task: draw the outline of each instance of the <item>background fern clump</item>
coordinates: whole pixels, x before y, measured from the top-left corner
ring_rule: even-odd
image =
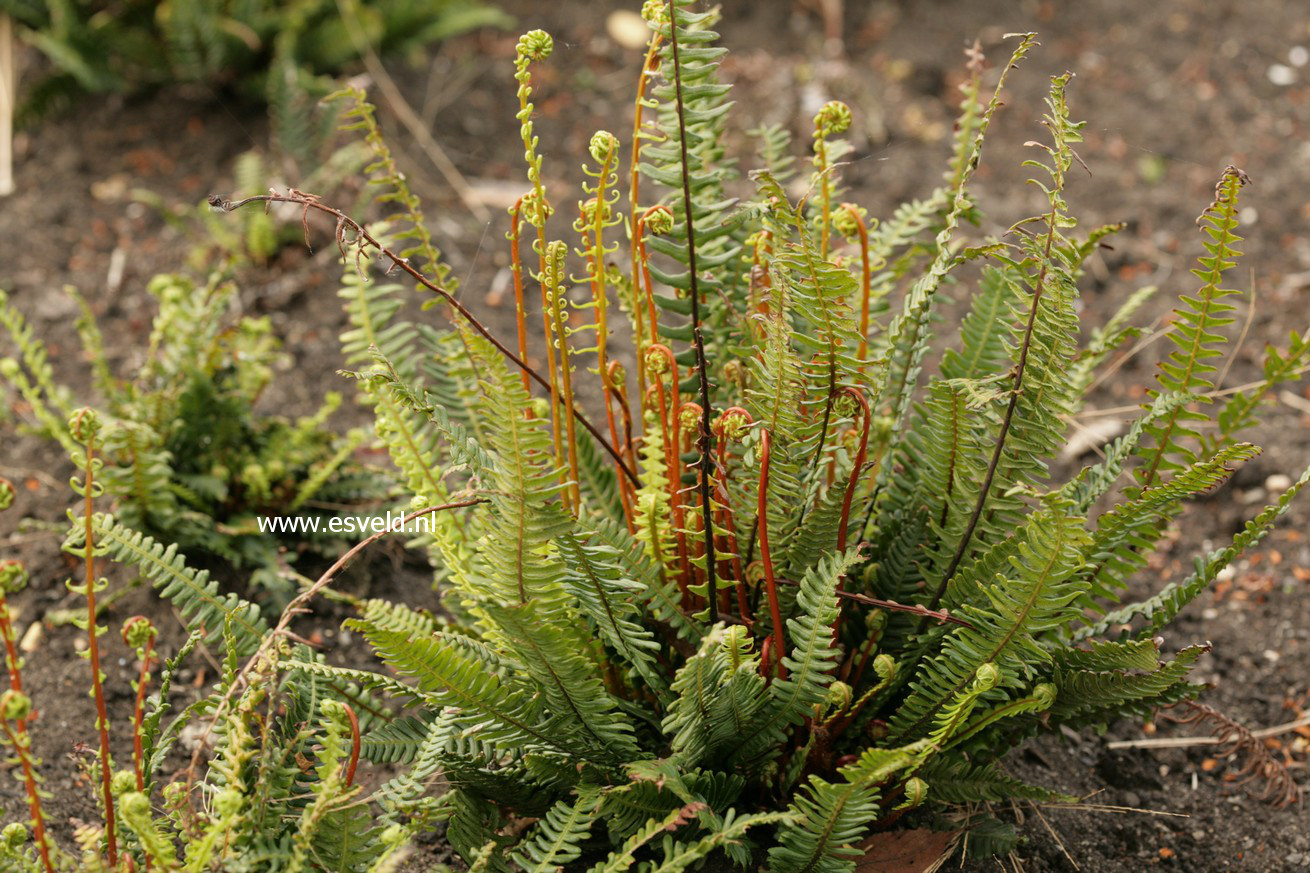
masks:
[[[229,90],[269,105],[281,149],[307,165],[332,125],[331,119],[314,112],[315,102],[334,88],[333,78],[367,55],[402,55],[482,26],[505,26],[511,19],[493,6],[473,0],[301,0],[294,2],[178,0],[162,3],[131,0],[108,7],[90,0],[0,0],[0,12],[13,16],[25,38],[43,54],[53,69],[26,88],[19,109],[20,121],[68,103],[77,93],[130,92],[165,84],[192,83]]]
[[[267,318],[232,318],[237,286],[216,277],[203,286],[179,275],[160,275],[148,287],[159,306],[143,365],[131,381],[116,378],[105,359],[102,339],[87,303],[70,288],[82,310],[77,325],[91,366],[105,424],[102,489],[116,500],[119,518],[139,531],[178,546],[195,560],[223,562],[252,571],[251,581],[284,602],[294,587],[288,565],[303,548],[337,550],[342,539],[327,532],[263,532],[258,517],[297,513],[328,518],[343,511],[373,512],[368,506],[387,495],[388,481],[362,466],[353,456],[364,441],[364,433],[336,436],[325,425],[342,398],[329,394],[319,412],[296,421],[255,411],[261,395],[281,364],[281,353]],[[70,390],[56,382],[43,341],[37,338],[19,310],[0,292],[0,316],[17,356],[0,360],[0,375],[37,430],[72,451],[76,448],[67,421],[76,404]]]

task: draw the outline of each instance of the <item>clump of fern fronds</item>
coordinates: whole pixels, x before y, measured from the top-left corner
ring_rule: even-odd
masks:
[[[322,656],[269,631],[257,607],[231,594],[219,595],[205,573],[189,568],[173,546],[165,547],[95,511],[100,427],[94,411],[77,410],[69,431],[81,442],[82,477],[74,486],[85,500],[82,514],[73,514],[65,550],[85,559],[86,585],[73,587],[87,598],[87,619],[78,625],[85,635],[97,708],[92,722],[65,726],[74,736],[99,734],[96,780],[100,818],[67,827],[44,814],[43,762],[32,754],[32,732],[49,729],[34,717],[34,701],[25,692],[7,597],[25,587],[28,573],[15,560],[0,561],[0,635],[9,687],[0,698],[0,744],[9,749],[27,794],[27,822],[11,820],[0,838],[0,864],[11,873],[54,873],[71,869],[124,873],[242,868],[370,873],[393,868],[406,855],[411,831],[373,815],[358,775],[362,730],[372,731],[369,748],[376,748],[393,717],[371,688],[321,673]],[[110,693],[96,650],[108,642],[94,602],[108,582],[93,575],[99,557],[138,569],[176,609],[191,633],[168,658],[156,649],[157,631],[150,621],[138,615],[122,623],[122,640],[139,662],[131,717],[110,724],[105,701],[128,696]],[[214,687],[180,712],[173,712],[170,692],[179,672],[204,642],[219,656],[219,675]],[[131,765],[118,769],[108,756],[109,736],[130,731]],[[0,479],[0,510],[12,501],[12,485]],[[175,767],[180,750],[193,754],[190,767]],[[392,809],[406,808],[399,789],[391,790]]]
[[[399,604],[370,601],[350,624],[410,687],[413,720],[378,735],[378,755],[449,779],[441,811],[452,846],[483,869],[687,869],[713,853],[744,869],[850,871],[871,828],[944,823],[955,805],[1058,795],[1005,774],[1003,755],[1038,731],[1103,724],[1196,696],[1187,676],[1207,645],[1162,652],[1155,634],[1285,513],[1310,471],[1188,576],[1141,603],[1120,604],[1125,585],[1189,497],[1215,487],[1258,450],[1234,436],[1255,414],[1254,397],[1229,403],[1216,438],[1193,427],[1213,386],[1203,375],[1222,343],[1219,280],[1231,262],[1238,175],[1229,171],[1206,221],[1213,250],[1201,267],[1200,314],[1168,329],[1191,369],[1166,363],[1159,391],[1100,463],[1059,484],[1049,471],[1099,364],[1131,331],[1132,308],[1084,343],[1077,296],[1085,258],[1112,227],[1081,231],[1068,199],[1082,125],[1070,116],[1067,75],[1053,78],[1032,177],[1046,204],[1003,238],[963,247],[957,235],[980,210],[968,191],[1005,77],[985,96],[975,49],[945,188],[876,222],[858,203],[836,203],[835,139],[850,124],[850,109],[830,103],[815,121],[814,202],[793,203],[771,171],[787,172],[786,137],[764,131],[766,167],[733,202],[734,167],[721,142],[727,90],[716,81],[713,18],[677,1],[645,5],[653,33],[637,106],[657,119],[633,153],[664,197],[653,204],[638,180],[602,204],[617,147],[609,133],[592,138],[589,193],[572,228],[586,264],[594,326],[568,320],[561,265],[566,242],[555,236],[531,123],[531,64],[548,62],[553,42],[537,30],[520,39],[516,63],[528,182],[510,217],[519,341],[504,342],[458,300],[434,265],[415,266],[377,228],[298,190],[213,203],[221,211],[284,201],[332,216],[347,272],[348,355],[417,503],[447,507],[457,488],[477,496],[427,539],[448,616],[422,616]],[[580,329],[612,336],[616,311],[626,314],[640,355],[636,385],[597,368],[609,427],[596,427],[575,397],[588,374],[572,369]],[[454,327],[437,331],[401,317],[396,289],[378,275],[405,276],[449,306]],[[979,276],[967,313],[934,364],[942,288],[971,269]],[[632,273],[598,275],[606,230],[627,208]],[[543,288],[544,336],[530,335],[522,284],[531,277]],[[422,215],[400,177],[379,164],[409,227]],[[1269,356],[1269,380],[1291,379],[1305,344]],[[1131,469],[1137,476],[1113,509],[1098,509]],[[1007,75],[1036,44],[1024,35],[1003,72]],[[546,373],[528,358],[533,345],[545,345]],[[526,223],[538,258],[521,258]],[[313,668],[342,679],[361,673]]]
[[[97,463],[104,464],[97,485],[117,501],[117,515],[129,525],[197,557],[208,555],[254,571],[252,581],[282,598],[292,586],[282,568],[301,548],[334,549],[341,540],[324,531],[267,531],[260,526],[260,517],[298,513],[324,521],[344,511],[372,514],[371,503],[386,496],[388,483],[355,460],[354,451],[365,442],[361,432],[339,437],[326,424],[342,398],[330,393],[317,413],[295,421],[257,411],[259,399],[278,368],[281,354],[267,318],[232,318],[235,286],[217,278],[201,286],[180,275],[160,275],[148,287],[158,304],[145,361],[133,379],[121,379],[110,371],[94,317],[84,300],[78,325],[103,400],[98,408],[102,429]],[[18,308],[0,293],[0,316],[17,355],[0,361],[0,378],[31,408],[30,422],[40,433],[72,450],[78,447],[66,419],[72,393],[56,381],[42,342],[27,326]]]
[[[331,127],[331,118],[315,118],[314,103],[334,88],[331,76],[343,72],[367,53],[401,55],[478,27],[507,25],[509,18],[492,5],[473,0],[360,0],[348,3],[325,0],[291,3],[267,2],[217,3],[177,2],[161,9],[151,3],[130,2],[106,15],[101,4],[84,0],[44,3],[0,0],[0,12],[12,16],[20,29],[49,60],[54,71],[28,87],[19,108],[20,119],[67,105],[83,93],[128,92],[181,81],[236,89],[268,104],[282,150],[298,158],[308,155]]]
[[[962,240],[963,228],[981,209],[968,192],[1006,77],[1037,44],[1023,34],[990,95],[976,49],[944,188],[877,221],[857,204],[838,203],[833,150],[851,111],[831,104],[815,123],[815,201],[794,202],[772,172],[787,172],[787,138],[765,131],[766,168],[744,183],[723,143],[729,109],[710,13],[692,12],[690,0],[650,0],[644,11],[653,31],[637,97],[642,119],[628,201],[614,195],[621,144],[608,134],[593,137],[577,221],[547,197],[532,120],[533,66],[550,61],[554,41],[538,30],[519,40],[514,60],[527,180],[510,217],[518,341],[501,339],[455,295],[416,200],[392,162],[358,94],[351,113],[376,155],[371,170],[392,220],[371,225],[301,189],[210,202],[219,213],[283,202],[331,217],[345,272],[346,356],[418,516],[435,518],[421,541],[436,564],[441,613],[383,600],[363,601],[347,625],[374,649],[386,670],[335,666],[290,642],[292,621],[372,536],[294,599],[271,629],[252,605],[221,593],[167,546],[95,514],[68,541],[136,565],[198,632],[224,639],[224,679],[205,712],[224,742],[207,771],[213,806],[187,837],[244,850],[241,827],[274,834],[291,864],[362,870],[442,822],[450,845],[476,870],[691,870],[708,863],[776,872],[854,870],[864,841],[881,828],[948,825],[959,806],[1062,795],[1006,773],[1005,754],[1041,731],[1096,726],[1196,697],[1189,675],[1206,644],[1165,651],[1157,634],[1244,550],[1258,544],[1310,479],[1309,469],[1228,543],[1142,602],[1121,603],[1125,587],[1189,497],[1217,486],[1258,450],[1235,436],[1257,414],[1257,396],[1229,404],[1213,438],[1196,426],[1215,390],[1204,369],[1223,346],[1220,283],[1232,260],[1239,175],[1228,171],[1205,223],[1212,247],[1170,340],[1183,356],[1166,362],[1158,391],[1099,462],[1058,483],[1049,468],[1106,352],[1131,332],[1131,313],[1085,341],[1078,316],[1083,261],[1110,228],[1080,229],[1070,202],[1082,125],[1071,117],[1068,75],[1053,78],[1031,174],[1044,206],[1001,239]],[[166,867],[184,842],[181,830],[151,824],[144,791],[119,804],[151,862]],[[439,326],[405,316],[397,278],[426,289],[451,318]],[[639,351],[637,380],[603,362],[623,314]],[[963,320],[947,331],[938,312],[947,286],[971,290]],[[366,793],[351,778],[360,759],[394,767],[395,777]],[[622,223],[631,233],[628,277],[604,265]],[[1269,380],[1291,379],[1303,342],[1268,363]],[[586,295],[569,293],[568,248],[586,260]],[[588,380],[600,390],[608,420],[598,428],[581,398]],[[542,291],[542,331],[529,331],[524,286]],[[595,335],[596,372],[577,367],[582,330]],[[990,846],[1004,851],[1016,836],[982,815]],[[295,806],[281,804],[289,779],[313,782]],[[331,854],[315,836],[341,833],[353,843]],[[310,724],[319,740],[312,758],[303,750]],[[591,306],[589,325],[568,316]]]

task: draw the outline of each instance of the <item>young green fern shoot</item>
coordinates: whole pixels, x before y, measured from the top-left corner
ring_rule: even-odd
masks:
[[[26,587],[28,578],[25,568],[17,560],[0,561],[0,638],[3,642],[5,664],[10,688],[0,696],[0,728],[4,735],[4,741],[13,751],[19,765],[27,799],[33,838],[45,873],[54,873],[52,847],[42,806],[42,795],[38,773],[39,761],[31,754],[31,739],[27,729],[32,702],[24,692],[21,673],[22,661],[15,636],[9,597]],[[0,478],[0,512],[12,506],[16,492],[9,479]]]
[[[86,654],[92,673],[91,695],[94,699],[97,713],[96,725],[99,742],[98,756],[105,830],[106,856],[111,868],[118,864],[117,833],[109,740],[109,719],[103,686],[104,676],[101,667],[98,638],[108,630],[98,625],[96,595],[107,587],[107,581],[95,575],[95,558],[106,553],[96,542],[94,531],[94,499],[101,493],[96,477],[102,465],[96,456],[101,425],[97,414],[92,410],[84,408],[75,412],[69,422],[69,432],[80,445],[80,463],[83,478],[73,481],[73,487],[83,498],[83,539],[80,546],[65,546],[69,552],[83,558],[85,571],[83,584],[78,586],[68,583],[69,590],[81,594],[86,598],[86,618],[79,625],[87,634],[88,648]]]
[[[124,623],[122,630],[123,642],[135,651],[140,666],[137,679],[132,683],[135,696],[133,712],[133,763],[137,791],[145,791],[144,729],[146,696],[149,688],[150,674],[155,658],[154,644],[158,631],[145,616],[135,616]]]

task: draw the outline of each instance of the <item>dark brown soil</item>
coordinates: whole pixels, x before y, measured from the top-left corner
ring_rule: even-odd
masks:
[[[1163,316],[1178,293],[1195,287],[1187,269],[1202,249],[1193,223],[1225,164],[1239,165],[1254,179],[1243,200],[1247,257],[1235,282],[1259,293],[1250,333],[1226,383],[1241,384],[1257,374],[1262,347],[1310,321],[1309,207],[1310,66],[1296,67],[1288,51],[1310,43],[1310,14],[1281,0],[1063,3],[954,0],[846,3],[844,57],[825,55],[820,21],[802,2],[729,3],[720,30],[732,52],[723,72],[736,85],[737,131],[764,122],[786,122],[804,142],[809,117],[824,99],[841,98],[855,109],[854,154],[844,172],[853,198],[880,216],[905,197],[926,195],[940,179],[966,44],[978,36],[993,64],[1003,60],[1006,32],[1037,30],[1044,43],[1018,73],[989,139],[976,190],[987,218],[979,233],[997,233],[1037,209],[1036,190],[1022,184],[1023,143],[1038,136],[1047,77],[1070,68],[1078,74],[1069,92],[1076,117],[1089,119],[1082,154],[1092,175],[1075,177],[1068,196],[1086,225],[1125,220],[1130,225],[1096,261],[1083,291],[1086,324],[1100,324],[1138,286],[1158,283],[1163,291],[1144,317]],[[17,169],[19,194],[0,202],[0,279],[47,341],[60,377],[81,390],[88,382],[72,329],[73,306],[56,292],[68,282],[88,293],[104,320],[111,359],[125,372],[141,356],[153,308],[143,286],[152,273],[181,269],[189,242],[127,193],[145,187],[174,204],[230,189],[233,157],[267,139],[261,114],[212,94],[170,91],[134,100],[97,98],[24,134]],[[1310,869],[1310,832],[1301,809],[1271,809],[1232,789],[1202,747],[1187,751],[1108,750],[1099,736],[1049,738],[1015,757],[1013,769],[1026,778],[1081,795],[1101,791],[1087,810],[1018,810],[1028,842],[1001,868],[1032,871],[1139,871],[1153,866],[1204,873]],[[1168,648],[1209,639],[1214,648],[1196,675],[1215,686],[1206,701],[1254,728],[1290,721],[1310,702],[1310,504],[1303,504],[1229,580],[1201,598],[1167,634]],[[637,52],[617,46],[606,34],[606,15],[632,3],[504,2],[526,27],[544,27],[556,35],[556,54],[538,73],[539,132],[553,190],[577,190],[576,164],[592,131],[603,126],[628,139]],[[479,191],[517,190],[521,181],[509,34],[479,34],[434,50],[426,67],[394,73],[449,155]],[[303,413],[337,380],[337,333],[342,325],[331,256],[288,252],[271,271],[253,272],[243,280],[243,305],[272,316],[295,362],[269,409]],[[35,727],[37,753],[45,758],[53,821],[66,839],[70,821],[95,818],[91,784],[74,764],[94,737],[85,663],[75,655],[73,627],[48,627],[25,672],[42,716]],[[78,603],[62,586],[74,567],[58,550],[71,470],[56,449],[30,437],[10,435],[0,471],[20,485],[20,502],[5,518],[5,557],[22,557],[33,574],[33,588],[19,599],[20,628]],[[1186,571],[1193,555],[1228,536],[1263,503],[1266,476],[1298,473],[1310,460],[1310,419],[1282,404],[1252,438],[1267,450],[1211,499],[1197,503],[1137,588],[1149,591]],[[397,132],[394,143],[421,194],[470,303],[509,330],[511,314],[495,292],[506,264],[501,207],[490,227],[468,216],[413,140]],[[115,630],[136,611],[157,619],[166,652],[182,637],[175,619],[149,593],[136,589],[109,608],[106,669],[116,724],[125,723],[132,666]],[[1157,345],[1130,361],[1092,400],[1097,409],[1138,403],[1160,353]],[[1291,732],[1273,740],[1303,781],[1308,737]],[[4,779],[0,799],[12,815],[20,806],[19,786]],[[1110,738],[1139,738],[1141,725],[1120,724]],[[214,673],[199,662],[185,678],[201,684]],[[377,579],[392,573],[385,561],[359,573]],[[114,288],[105,281],[117,259],[126,266]],[[976,860],[967,869],[994,869],[999,862]],[[132,580],[111,571],[114,589]]]

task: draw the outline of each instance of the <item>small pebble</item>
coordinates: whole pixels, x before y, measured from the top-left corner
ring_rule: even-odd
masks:
[[[618,10],[610,13],[606,21],[606,30],[611,39],[624,48],[634,50],[643,48],[650,36],[651,30],[645,21],[638,13],[628,10]]]
[[[1273,474],[1266,478],[1264,485],[1265,489],[1272,494],[1280,494],[1292,486],[1292,480],[1290,476],[1283,474]]]
[[[22,652],[29,654],[35,652],[40,645],[44,631],[42,623],[38,621],[32,623],[24,633],[20,642],[19,647]]]
[[[1310,60],[1310,51],[1307,47],[1298,45],[1290,49],[1288,57],[1291,65],[1295,67],[1304,67]]]
[[[1263,653],[1263,657],[1270,662],[1277,662],[1281,657],[1279,652],[1271,649],[1266,649]]]
[[[1271,83],[1278,86],[1289,86],[1295,83],[1297,78],[1296,71],[1291,67],[1281,64],[1273,64],[1268,68],[1267,75]]]

